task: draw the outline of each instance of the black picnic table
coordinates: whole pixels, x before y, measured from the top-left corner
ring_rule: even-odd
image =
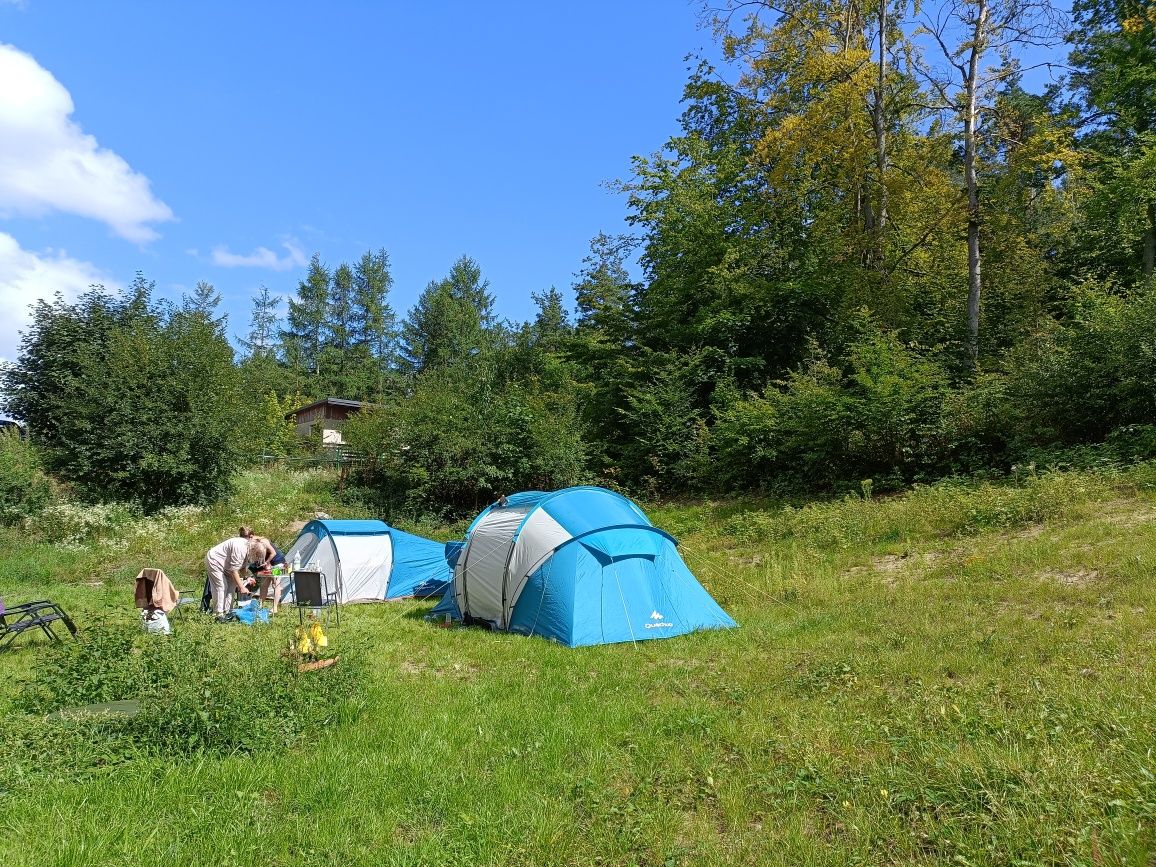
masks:
[[[74,638],[78,630],[73,621],[60,605],[48,600],[39,600],[5,608],[0,602],[0,649],[4,648],[16,638],[27,631],[40,629],[52,640],[61,640],[51,625],[62,622]]]

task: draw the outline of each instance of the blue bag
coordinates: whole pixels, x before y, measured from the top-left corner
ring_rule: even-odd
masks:
[[[266,609],[262,608],[257,600],[252,600],[233,610],[233,615],[240,623],[250,626],[260,623],[268,623],[269,619],[269,613]]]

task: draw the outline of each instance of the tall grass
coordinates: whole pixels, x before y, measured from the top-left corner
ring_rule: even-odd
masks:
[[[429,626],[422,603],[348,607],[331,635],[336,651],[365,635],[371,664],[360,717],[328,721],[288,750],[129,760],[81,777],[53,773],[1,796],[0,841],[11,864],[803,864],[1144,864],[1156,853],[1156,772],[1150,737],[1156,723],[1155,630],[1150,577],[1156,564],[1156,527],[1151,466],[1120,472],[1031,474],[1010,485],[947,483],[884,499],[863,498],[793,507],[747,501],[652,506],[651,518],[680,537],[687,560],[741,627],[668,640],[570,650],[539,639]],[[266,509],[280,521],[335,507],[314,482],[253,475],[237,501],[214,511],[206,526],[173,529],[152,557],[194,560],[214,533]],[[58,548],[29,542],[18,550],[38,564],[42,589],[88,612],[129,605],[127,584],[101,596],[59,566],[100,563],[111,573],[127,575],[146,549]],[[5,703],[47,648],[30,644],[0,658]]]

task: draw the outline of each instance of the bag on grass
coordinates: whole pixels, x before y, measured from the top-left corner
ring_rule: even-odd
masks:
[[[238,621],[246,625],[251,626],[260,623],[268,623],[269,619],[269,613],[266,609],[261,608],[257,600],[253,600],[234,610],[233,615]]]
[[[171,626],[167,615],[162,611],[158,609],[150,610],[141,610],[142,623],[142,627],[145,632],[152,634],[160,634],[167,635],[171,634]]]

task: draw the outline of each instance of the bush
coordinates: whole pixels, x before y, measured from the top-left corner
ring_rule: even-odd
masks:
[[[19,359],[3,369],[4,409],[27,422],[48,470],[74,486],[78,493],[93,502],[132,502],[151,512],[170,505],[209,503],[227,492],[237,463],[245,396],[222,325],[203,314],[169,307],[151,301],[152,286],[139,276],[126,295],[117,297],[96,286],[71,305],[59,297],[52,303],[37,302],[29,328],[23,334]]]
[[[226,753],[285,747],[304,732],[359,711],[366,673],[361,649],[344,634],[340,663],[315,672],[299,674],[295,658],[283,655],[291,634],[277,627],[229,630],[207,624],[182,624],[171,637],[145,635],[136,627],[98,623],[82,631],[76,641],[46,647],[44,659],[17,699],[21,710],[40,715],[66,708],[127,699],[139,699],[141,711],[134,717],[63,719],[10,718],[0,730],[0,764],[32,773],[40,760],[63,771],[71,765],[51,748],[51,737],[60,736],[60,750],[79,750],[71,768],[82,773],[98,766],[148,756],[170,756],[183,753]]]
[[[1156,289],[1147,289],[1128,296],[1112,294],[1111,287],[1087,285],[1076,288],[1063,320],[1047,320],[1034,336],[1012,351],[1008,364],[1008,393],[1019,447],[1063,445],[1102,441],[1114,430],[1123,426],[1156,424]]]
[[[36,517],[57,498],[55,486],[42,470],[40,459],[34,447],[15,430],[10,428],[0,431],[0,524],[11,526],[26,518]]]
[[[879,329],[865,329],[866,333],[849,346],[844,358],[837,363],[815,349],[805,367],[758,395],[734,400],[718,408],[712,441],[725,483],[743,487],[825,489],[845,480],[871,478],[877,491],[917,478],[943,463],[947,450],[942,434],[943,403],[950,392],[946,375],[934,360]]]
[[[700,487],[710,479],[709,436],[706,420],[697,405],[700,386],[707,376],[698,357],[657,356],[649,361],[652,367],[646,380],[625,392],[626,406],[620,409],[624,440],[621,452],[621,468],[626,477],[647,496]]]
[[[574,399],[567,393],[542,392],[526,385],[494,383],[483,364],[473,368],[463,366],[430,370],[416,377],[411,395],[351,419],[344,430],[348,443],[366,459],[357,477],[366,498],[389,512],[419,513],[446,509],[472,511],[506,493],[533,488],[553,489],[582,481],[585,452]]]

